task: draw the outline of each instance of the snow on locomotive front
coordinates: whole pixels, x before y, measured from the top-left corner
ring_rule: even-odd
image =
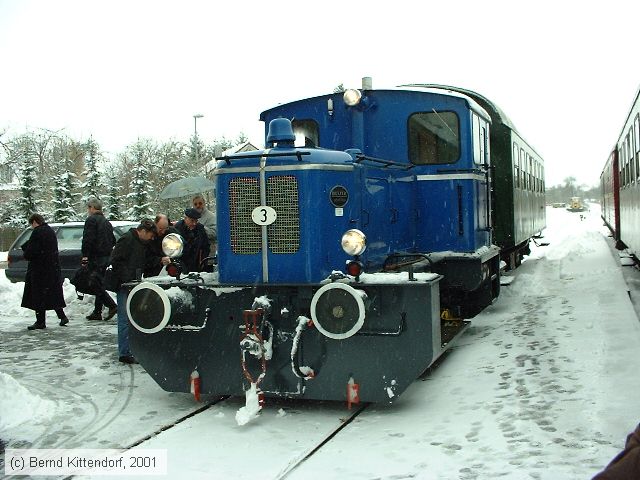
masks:
[[[386,402],[393,401],[438,357],[462,329],[463,323],[445,325],[440,322],[439,283],[442,277],[435,273],[380,273],[390,251],[411,251],[415,236],[415,216],[389,216],[389,201],[395,185],[413,185],[415,178],[405,166],[359,161],[357,153],[293,146],[294,135],[288,119],[271,120],[265,150],[232,155],[219,161],[216,173],[219,272],[168,280],[155,279],[133,286],[128,300],[132,350],[143,366],[164,390],[189,392],[196,371],[201,393],[241,395],[254,383],[267,396],[301,397],[311,399]],[[362,272],[363,264],[373,273]]]

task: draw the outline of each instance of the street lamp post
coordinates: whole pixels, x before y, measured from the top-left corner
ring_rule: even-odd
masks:
[[[199,148],[198,144],[197,127],[197,118],[201,118],[205,115],[199,114],[195,114],[193,115],[194,121],[194,134],[195,152],[196,164],[199,165]]]

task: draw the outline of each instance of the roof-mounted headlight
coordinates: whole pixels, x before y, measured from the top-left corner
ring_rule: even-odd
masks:
[[[184,246],[184,240],[179,234],[175,233],[171,233],[166,235],[162,241],[162,250],[165,255],[171,258],[181,257]]]
[[[361,90],[356,89],[349,89],[344,92],[343,97],[344,102],[348,106],[355,106],[359,104],[361,100],[362,96]]]
[[[357,229],[351,229],[344,233],[341,240],[341,244],[344,251],[349,255],[353,255],[353,256],[362,254],[366,248],[366,235],[361,231]]]

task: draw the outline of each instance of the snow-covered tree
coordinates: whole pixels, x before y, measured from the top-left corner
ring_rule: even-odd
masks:
[[[73,191],[75,187],[75,174],[67,170],[65,163],[61,164],[59,173],[54,176],[53,199],[53,204],[54,210],[53,215],[54,221],[61,222],[66,222],[78,220],[79,216],[74,206],[74,198]]]
[[[81,186],[84,190],[83,195],[83,201],[86,201],[90,197],[101,198],[101,186],[102,188],[101,176],[98,170],[98,166],[100,158],[99,146],[91,136],[90,139],[86,142],[85,147],[86,152],[84,158],[85,168],[82,174],[85,180]]]
[[[200,137],[195,134],[191,138],[190,144],[189,161],[185,166],[189,165],[191,168],[200,169],[204,167],[208,160],[207,150],[205,144],[201,141]]]
[[[13,204],[0,205],[0,223],[23,226],[28,215],[36,211],[46,218],[71,219],[73,207],[79,212],[78,199],[85,200],[90,194],[101,198],[111,219],[131,218],[138,220],[143,216],[151,216],[157,210],[176,218],[181,215],[188,199],[182,198],[166,200],[159,199],[160,192],[171,182],[189,176],[204,175],[203,166],[224,150],[247,140],[243,132],[233,141],[222,136],[207,144],[199,138],[191,138],[188,142],[173,140],[160,144],[152,139],[141,139],[111,160],[109,166],[105,168],[106,159],[101,155],[99,146],[92,138],[85,142],[76,141],[62,132],[39,128],[12,136],[5,130],[0,129],[0,174],[7,179],[15,178],[20,189],[21,198]],[[198,149],[198,162],[194,161],[196,144]],[[61,169],[62,162],[66,168]]]
[[[18,210],[22,217],[21,222],[24,225],[30,215],[38,212],[38,204],[36,197],[38,189],[38,185],[36,173],[36,163],[35,158],[29,155],[25,155],[19,169],[19,175],[21,196],[18,203]]]
[[[77,174],[78,160],[84,156],[84,152],[81,145],[66,137],[59,137],[55,142],[50,154],[50,159],[52,164],[51,178],[50,183],[52,214],[54,221],[63,222],[78,220],[79,216],[76,209],[76,200],[79,195],[78,190]]]
[[[149,201],[149,179],[148,170],[145,164],[145,158],[143,145],[139,142],[133,145],[132,151],[134,162],[132,169],[131,191],[127,196],[128,203],[132,206],[125,212],[127,219],[135,221],[139,220],[144,217],[148,217],[154,214]]]
[[[103,196],[103,209],[106,216],[109,220],[120,220],[122,217],[120,199],[120,189],[117,175],[112,174],[106,176],[106,192]]]

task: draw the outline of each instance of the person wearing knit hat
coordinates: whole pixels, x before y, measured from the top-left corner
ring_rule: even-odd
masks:
[[[197,220],[201,218],[201,213],[195,208],[186,208],[184,212],[185,217],[189,217],[189,218]]]

